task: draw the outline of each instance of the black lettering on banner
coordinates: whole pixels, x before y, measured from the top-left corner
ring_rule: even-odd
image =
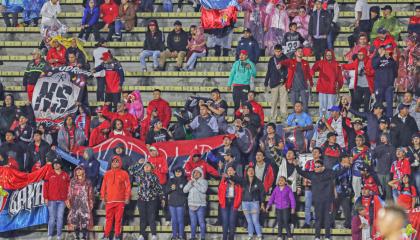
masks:
[[[43,82],[37,98],[36,99],[34,110],[35,111],[46,111],[50,108],[51,104],[51,100],[53,97],[56,90],[58,84],[56,83]]]

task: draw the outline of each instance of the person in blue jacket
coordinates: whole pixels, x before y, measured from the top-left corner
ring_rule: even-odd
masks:
[[[45,2],[45,0],[23,0],[24,9],[23,10],[23,20],[25,25],[34,27],[38,26],[38,22],[40,18],[40,11],[42,7]]]
[[[2,0],[0,7],[0,12],[2,12],[6,27],[17,27],[18,25],[18,13],[23,12],[24,7],[23,2],[23,0]],[[12,23],[10,20],[10,14],[12,18]]]
[[[81,24],[81,31],[78,36],[78,38],[88,41],[91,33],[93,30],[95,41],[99,41],[100,39],[99,30],[100,29],[94,26],[97,25],[99,18],[100,14],[100,10],[95,0],[89,0],[84,10],[84,11]]]
[[[99,177],[100,164],[99,162],[94,155],[94,151],[90,148],[86,148],[84,151],[83,155],[83,159],[80,161],[79,166],[83,167],[85,171],[86,177],[91,181],[93,188],[97,188]]]
[[[259,57],[260,53],[260,49],[258,43],[252,35],[251,30],[247,28],[248,29],[245,29],[243,33],[243,37],[239,40],[238,45],[236,49],[236,60],[240,59],[239,58],[240,53],[242,50],[246,50],[248,52],[248,56],[249,60],[253,62],[255,64],[257,64]]]

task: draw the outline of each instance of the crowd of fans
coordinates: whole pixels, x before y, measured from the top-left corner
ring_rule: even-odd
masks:
[[[228,105],[217,87],[207,96],[194,96],[187,99],[184,108],[174,113],[158,88],[153,91],[153,99],[144,108],[141,92],[123,93],[124,70],[107,45],[107,41],[122,40],[122,33],[131,31],[137,24],[136,11],[153,11],[153,0],[137,2],[106,0],[100,4],[93,0],[85,1],[80,35],[68,41],[61,36],[67,28],[56,19],[61,10],[59,1],[2,1],[2,13],[7,26],[18,26],[18,13],[23,12],[25,25],[37,26],[39,18],[43,41],[40,47],[32,52],[33,59],[28,63],[23,80],[30,102],[37,79],[53,67],[70,66],[93,71],[97,84],[96,100],[106,103],[92,112],[88,105],[86,84],[76,114],[66,117],[61,129],[52,129],[43,124],[37,125],[30,103],[18,108],[11,93],[6,95],[0,111],[0,133],[3,141],[0,147],[0,165],[13,167],[26,172],[34,171],[47,164],[52,164],[53,169],[47,176],[44,187],[44,197],[49,209],[48,237],[52,239],[56,227],[57,238],[61,240],[65,207],[69,208],[67,223],[79,239],[86,239],[95,219],[92,215],[97,193],[105,204],[106,220],[103,239],[108,239],[113,228],[114,239],[121,239],[121,224],[131,218],[135,205],[131,199],[132,186],[138,193],[137,206],[140,212],[140,239],[147,239],[146,227],[150,226],[152,240],[157,239],[156,225],[158,209],[163,209],[165,217],[172,222],[172,239],[186,239],[184,218],[188,212],[192,239],[205,239],[210,177],[220,180],[217,193],[220,206],[218,224],[223,226],[223,239],[234,239],[236,225],[246,223],[249,238],[263,239],[262,227],[268,225],[268,213],[274,210],[279,230],[278,237],[282,240],[284,228],[288,239],[292,238],[293,228],[299,227],[296,213],[301,209],[306,213],[303,228],[311,228],[315,222],[315,238],[320,239],[321,228],[325,228],[325,239],[331,239],[331,228],[339,226],[334,221],[341,211],[344,216],[344,228],[351,228],[354,239],[370,239],[373,222],[372,210],[375,197],[392,201],[409,210],[418,205],[417,193],[420,189],[420,136],[418,129],[420,119],[419,90],[419,47],[420,7],[416,6],[416,15],[410,18],[406,36],[400,33],[406,30],[393,15],[391,6],[378,7],[369,5],[366,0],[357,0],[355,7],[354,31],[349,37],[350,50],[344,57],[345,65],[335,58],[334,42],[340,31],[338,19],[340,9],[337,1],[290,1],[286,4],[280,1],[241,1],[240,5],[245,14],[245,29],[234,54],[236,58],[229,76],[228,88],[233,94],[234,113],[228,114]],[[175,71],[192,71],[198,59],[209,54],[209,49],[214,49],[215,56],[230,56],[233,30],[221,35],[205,34],[201,27],[193,25],[185,32],[179,19],[174,22],[174,28],[165,38],[156,20],[149,20],[143,50],[140,55],[140,71],[149,71],[145,59],[152,57],[152,71],[165,71],[167,58],[176,58]],[[223,146],[209,157],[193,151],[183,168],[170,168],[153,144],[159,142],[210,137],[223,134]],[[108,169],[102,178],[99,173],[99,162],[91,148],[115,136],[135,137],[145,142],[149,151],[144,159],[132,159],[123,145],[118,145],[108,161]],[[271,97],[271,113],[266,117],[253,89],[256,81],[256,65],[262,55],[270,56],[264,83],[267,95]],[[63,162],[55,152],[57,148],[69,152],[75,152],[82,147],[87,147],[78,166]],[[92,70],[83,46],[92,32],[97,43],[93,53],[94,61]],[[316,114],[309,113],[311,90],[315,83],[320,107]],[[172,11],[172,1],[164,1],[164,11]],[[348,85],[350,95],[339,96],[344,85]],[[406,47],[400,51],[397,46],[398,39],[406,41]],[[313,54],[317,61],[312,65],[304,58]],[[405,92],[393,110],[397,92]],[[287,110],[288,96],[294,106],[292,113]],[[108,30],[105,39],[101,37],[100,29]],[[233,122],[226,121],[229,115],[235,116]],[[198,10],[201,6],[195,1],[193,6]],[[170,124],[172,115],[178,120]],[[304,204],[297,200],[304,195]],[[200,226],[200,236],[195,232]]]

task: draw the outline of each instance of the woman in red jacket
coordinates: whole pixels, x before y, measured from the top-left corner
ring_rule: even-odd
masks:
[[[167,181],[168,167],[167,161],[165,157],[163,155],[159,155],[159,153],[156,147],[152,146],[149,148],[150,154],[148,161],[154,166],[154,170],[153,173],[158,177],[159,181],[159,183],[163,186],[165,185]]]
[[[237,217],[238,209],[241,204],[242,200],[242,189],[241,185],[234,180],[236,175],[235,169],[233,165],[227,167],[227,175],[223,177],[220,183],[218,190],[218,197],[222,215],[223,231],[223,240],[233,240],[235,234]]]
[[[53,67],[58,67],[62,66],[66,64],[66,57],[65,59],[66,53],[66,48],[60,44],[57,40],[52,40],[51,43],[51,47],[48,51],[46,58],[47,62]]]
[[[106,0],[103,2],[105,3],[100,6],[100,15],[101,21],[98,26],[99,29],[109,30],[107,36],[106,41],[111,41],[112,37],[115,33],[115,21],[117,18],[119,14],[119,9],[118,5],[113,1],[115,0]]]

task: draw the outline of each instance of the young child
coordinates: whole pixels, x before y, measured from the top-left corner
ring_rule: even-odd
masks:
[[[286,55],[290,58],[293,55],[297,48],[302,46],[305,40],[300,34],[297,30],[297,23],[293,22],[289,24],[289,30],[290,31],[285,34],[283,39],[282,44],[284,47],[284,51]]]
[[[277,240],[282,240],[282,232],[283,228],[286,228],[286,232],[288,240],[293,239],[290,226],[289,224],[290,220],[290,216],[295,213],[296,204],[294,195],[291,188],[287,185],[285,176],[281,176],[278,181],[278,184],[273,191],[268,203],[266,210],[268,212],[272,205],[275,204],[276,210],[276,214],[278,225],[278,236]]]
[[[357,215],[353,216],[352,221],[352,240],[367,240],[371,239],[370,234],[370,226],[369,222],[367,218],[367,212],[365,208],[361,205],[358,205],[354,207],[357,214]]]

